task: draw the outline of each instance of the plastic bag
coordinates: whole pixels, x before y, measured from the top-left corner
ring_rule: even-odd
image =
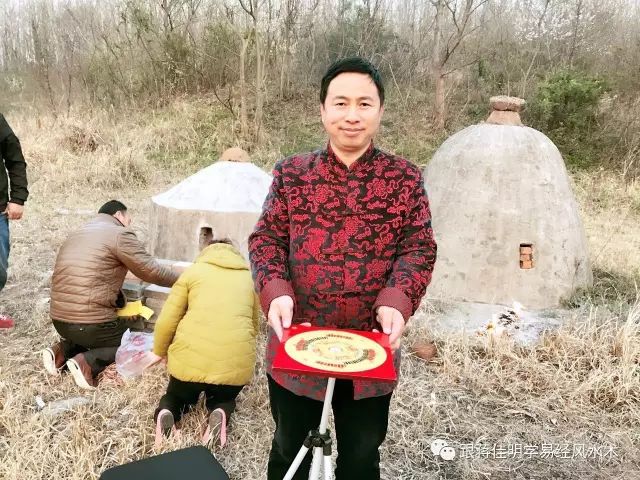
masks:
[[[115,363],[117,372],[124,378],[132,378],[142,374],[143,371],[154,363],[154,358],[151,352],[153,345],[153,334],[144,332],[132,332],[128,328],[121,340],[121,344],[116,353]]]

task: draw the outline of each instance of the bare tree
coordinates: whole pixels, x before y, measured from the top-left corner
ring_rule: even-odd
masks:
[[[435,88],[434,117],[434,124],[437,129],[442,130],[445,126],[446,109],[445,92],[445,78],[443,70],[446,63],[443,59],[441,51],[441,44],[443,25],[443,16],[446,0],[436,0],[434,3],[436,10],[434,25],[434,35],[432,61],[432,74]]]
[[[238,0],[243,10],[248,14],[251,19],[252,27],[251,35],[254,41],[255,65],[255,99],[254,122],[254,137],[256,141],[261,142],[263,134],[263,112],[265,92],[265,54],[263,50],[263,37],[260,28],[260,16],[262,13],[263,2],[259,0]]]
[[[284,42],[280,68],[280,76],[279,95],[281,99],[287,97],[290,86],[291,50],[291,46],[296,25],[300,9],[300,2],[297,0],[285,0],[283,4],[284,11],[282,41]]]
[[[38,79],[46,93],[55,119],[57,116],[57,111],[55,103],[53,90],[51,85],[50,70],[51,55],[48,49],[46,40],[40,30],[39,25],[36,19],[32,17],[31,22],[31,30],[34,53],[34,57],[38,74]]]
[[[434,117],[434,126],[440,130],[444,129],[447,115],[446,106],[445,80],[447,76],[460,69],[477,62],[477,57],[465,63],[454,65],[452,59],[467,37],[480,28],[480,24],[473,24],[474,14],[489,0],[431,0],[436,10],[434,22],[434,34],[432,64],[432,76],[435,88]],[[445,28],[445,17],[448,12],[451,24],[449,28]]]
[[[551,1],[552,0],[544,0],[544,5],[536,23],[536,33],[535,31],[536,46],[530,62],[526,71],[523,76],[520,95],[523,99],[525,96],[529,77],[531,73],[541,48],[542,44],[541,35],[542,37],[542,29]]]
[[[568,57],[568,62],[570,66],[573,66],[574,57],[575,55],[578,43],[578,39],[581,26],[581,23],[583,19],[583,0],[576,0],[573,22],[573,27],[571,37],[571,44]]]

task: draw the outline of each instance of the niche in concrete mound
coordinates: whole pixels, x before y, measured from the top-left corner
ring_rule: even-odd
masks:
[[[492,111],[486,122],[468,127],[448,138],[437,151],[425,170],[425,185],[430,199],[435,236],[438,242],[438,257],[429,291],[431,296],[443,299],[510,305],[517,300],[529,310],[556,307],[577,289],[591,285],[592,277],[584,231],[563,159],[559,151],[549,138],[537,130],[522,125],[519,114],[525,100],[509,97],[492,97],[491,102]]]
[[[193,261],[201,249],[213,238],[228,238],[234,241],[246,258],[248,249],[248,238],[257,221],[272,180],[271,176],[250,162],[248,154],[239,148],[233,148],[224,152],[219,161],[189,177],[165,192],[153,197],[149,233],[151,251],[156,257],[183,261]]]

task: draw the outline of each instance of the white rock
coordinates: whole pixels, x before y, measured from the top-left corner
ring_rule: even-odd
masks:
[[[167,191],[152,198],[153,202],[162,206],[176,209],[224,212],[260,212],[272,180],[271,176],[255,165],[247,163],[219,161],[189,177]]]

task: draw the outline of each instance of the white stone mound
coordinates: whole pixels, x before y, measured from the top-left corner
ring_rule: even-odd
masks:
[[[250,163],[247,153],[239,149],[231,149],[222,154],[221,160],[205,168],[166,191],[153,197],[152,201],[149,230],[150,251],[157,257],[180,261],[192,262],[209,241],[217,239],[230,239],[248,259],[248,239],[253,230],[272,182],[272,177],[256,166]]]
[[[223,212],[260,212],[272,180],[271,176],[253,164],[227,161],[219,161],[189,177],[165,192],[153,197],[153,202],[160,206],[182,210],[189,210]]]
[[[431,205],[432,225],[438,246],[437,259],[429,292],[429,298],[509,305],[516,299],[532,309],[557,308],[578,289],[588,287],[592,282],[587,243],[578,208],[561,154],[549,138],[540,132],[522,125],[518,113],[523,100],[498,97],[491,100],[494,110],[486,123],[470,126],[453,135],[441,145],[425,169],[425,184]]]

